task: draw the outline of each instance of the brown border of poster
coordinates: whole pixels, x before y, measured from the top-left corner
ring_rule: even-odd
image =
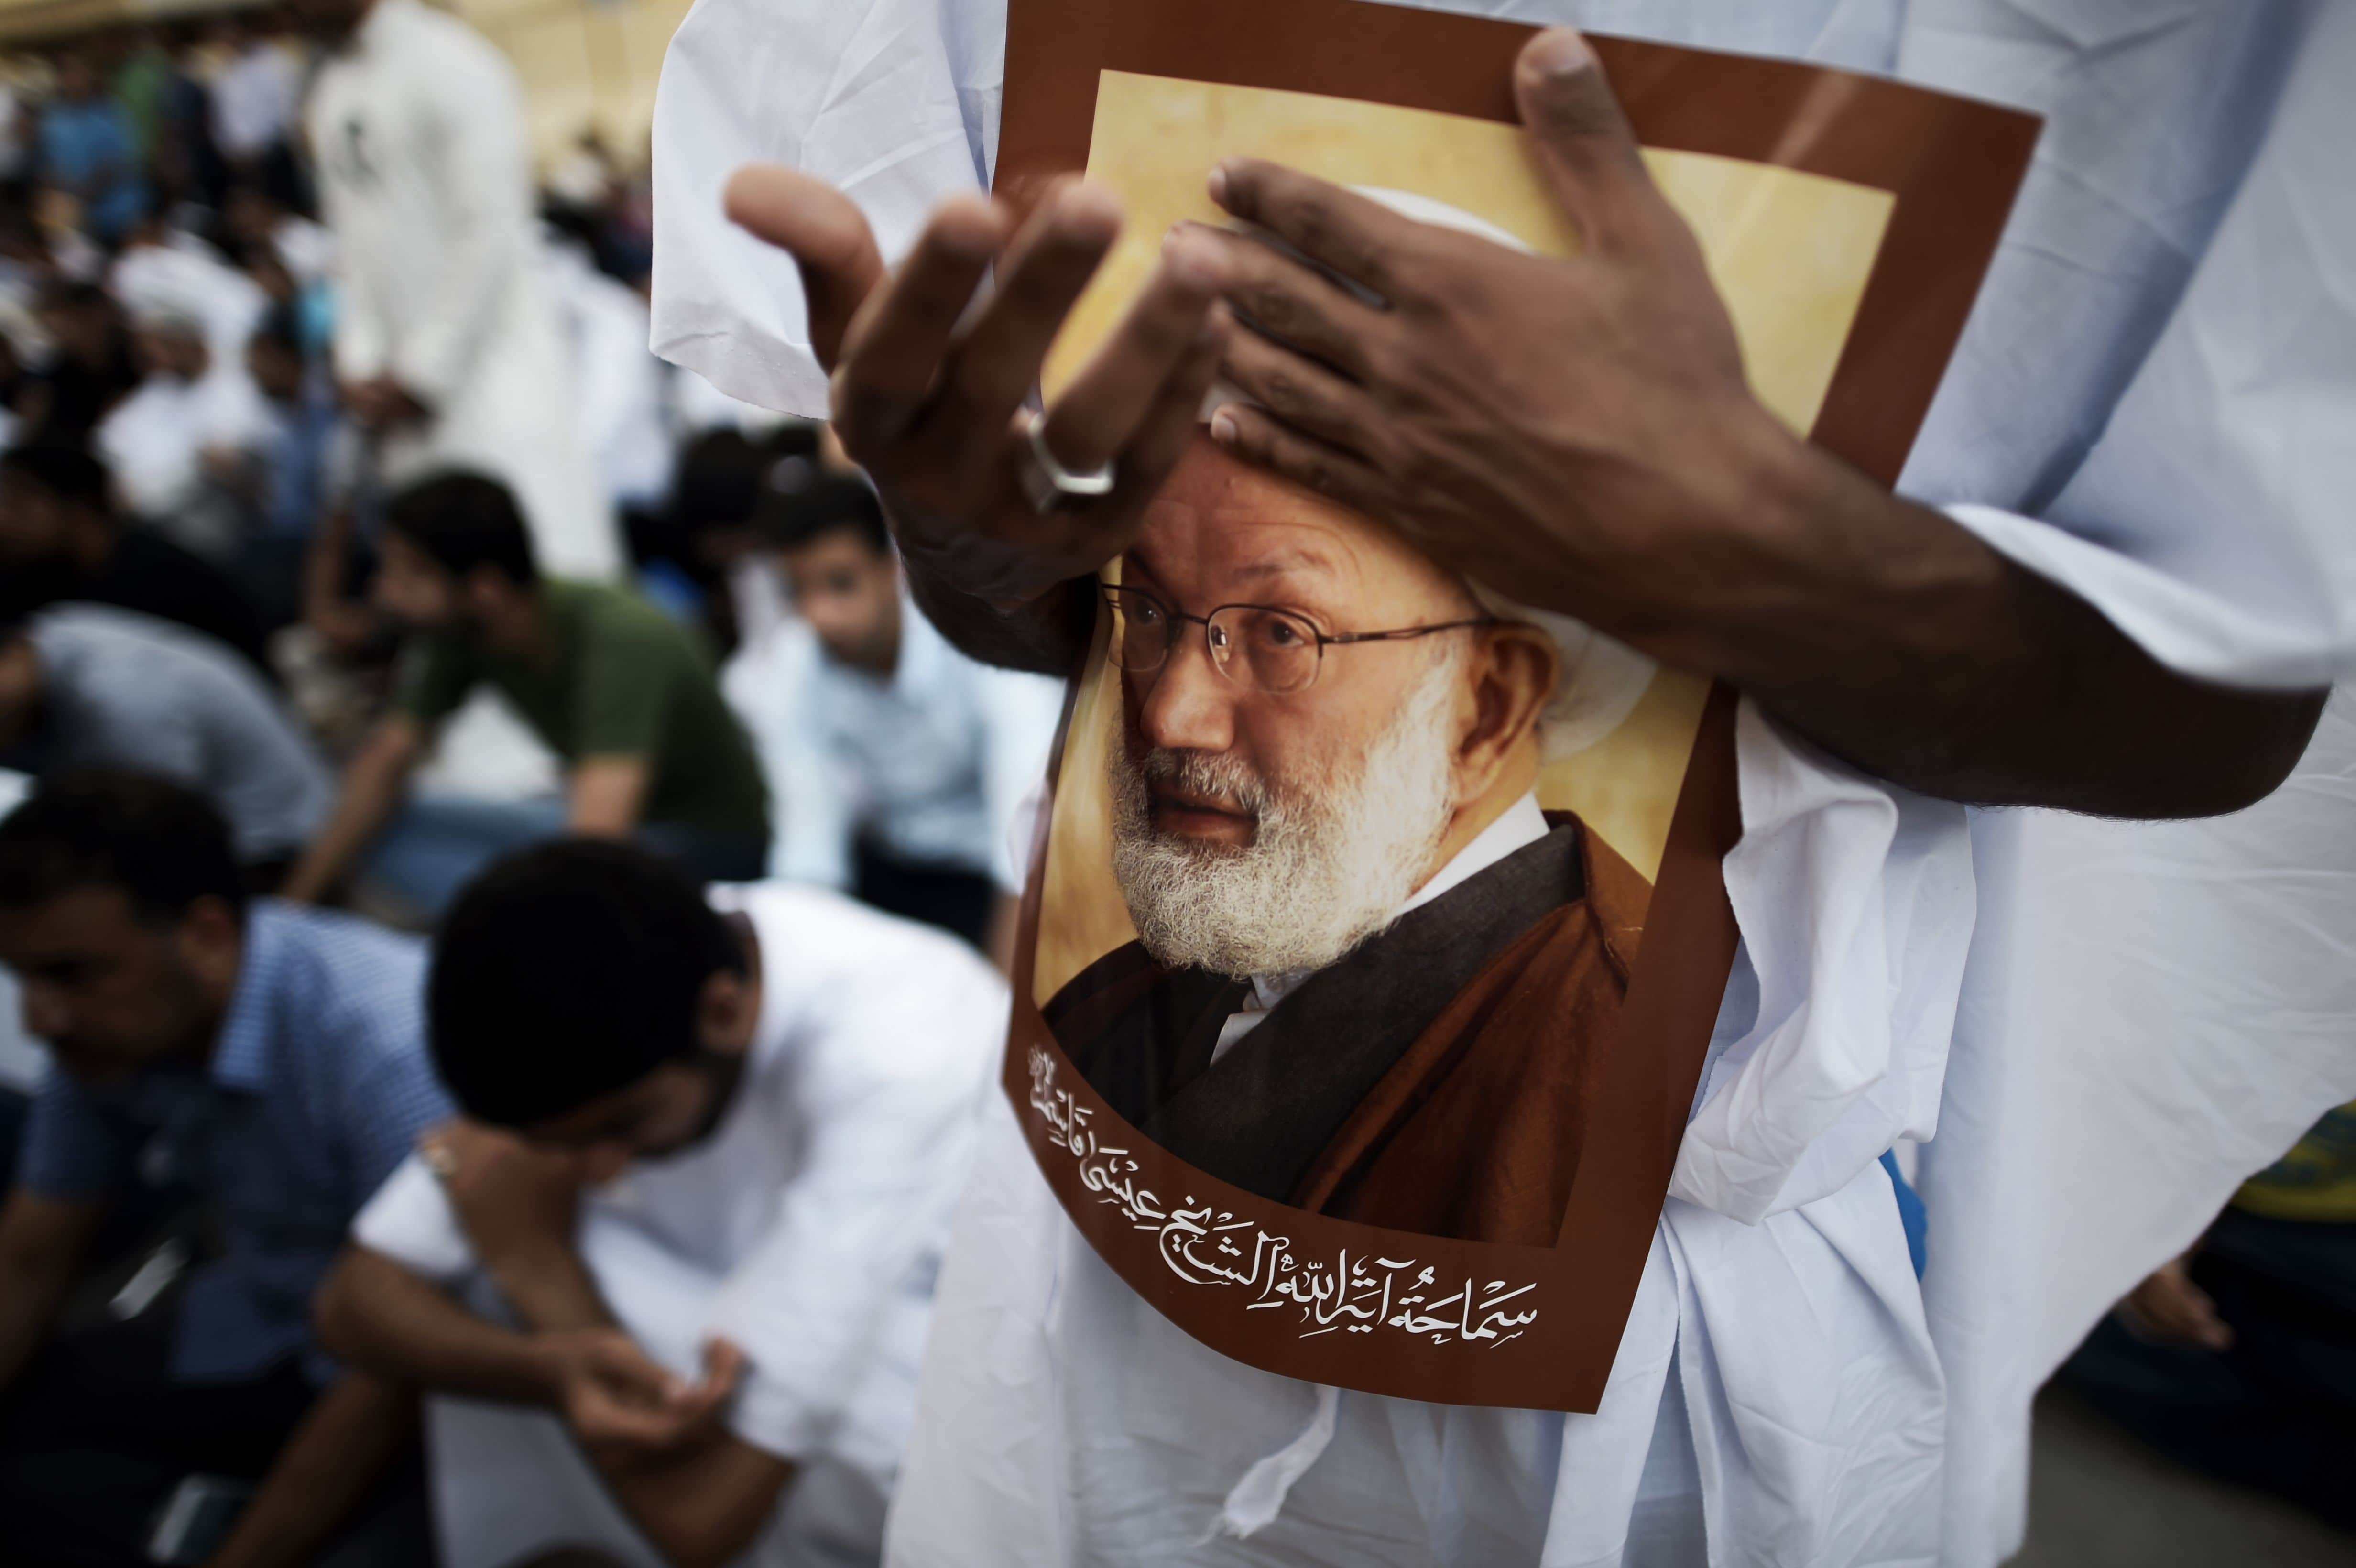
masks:
[[[1640,1277],[1738,937],[1719,867],[1740,832],[1733,744],[1734,696],[1721,687],[1710,699],[1679,798],[1601,1102],[1609,1107],[1580,1161],[1556,1248],[1507,1247],[1391,1232],[1269,1205],[1166,1155],[1113,1115],[1062,1055],[1030,994],[1047,836],[1043,812],[1022,917],[1004,1084],[1044,1171],[1076,1224],[1128,1284],[1183,1330],[1228,1356],[1286,1376],[1395,1396],[1463,1404],[1592,1411],[1601,1399]],[[1894,483],[1967,316],[2039,131],[2033,117],[1894,82],[1796,64],[1598,37],[1591,40],[1644,144],[1789,166],[1889,191],[1896,199],[1879,253],[1811,439],[1885,485]],[[1514,123],[1511,66],[1533,27],[1354,0],[1011,0],[997,192],[1022,206],[1052,176],[1085,167],[1102,69],[1313,93]],[[1536,1282],[1543,1315],[1528,1332],[1426,1337],[1366,1331],[1301,1336],[1301,1311],[1246,1312],[1232,1285],[1188,1284],[1167,1264],[1168,1240],[1090,1182],[1070,1147],[1055,1147],[1031,1101],[1042,1069],[1101,1143],[1118,1143],[1131,1188],[1181,1195],[1196,1211],[1264,1218],[1296,1253],[1319,1258],[1414,1258],[1447,1284],[1505,1277]]]

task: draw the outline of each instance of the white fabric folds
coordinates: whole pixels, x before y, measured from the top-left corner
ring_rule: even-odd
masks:
[[[893,1559],[903,1563],[1176,1561],[1644,1563],[1642,1465],[1665,1392],[1687,1420],[1714,1565],[1992,1564],[2019,1539],[2028,1397],[2110,1300],[2173,1251],[2321,1110],[2356,1095],[2356,987],[2341,950],[2356,924],[2356,835],[2347,831],[2356,726],[2336,709],[2292,784],[2256,810],[2210,825],[2104,825],[2043,812],[1975,813],[1886,787],[1794,743],[1746,703],[1738,733],[1745,834],[1727,869],[1744,942],[1648,1273],[1598,1415],[1453,1410],[1342,1395],[1331,1443],[1251,1541],[1204,1542],[1232,1486],[1310,1422],[1310,1392],[1194,1348],[1102,1270],[1055,1211],[1008,1124],[992,1135],[943,1280],[924,1413],[894,1518]],[[2356,78],[2356,9],[2205,0],[1466,0],[1446,7],[1887,72],[2046,115],[2036,163],[1901,487],[2087,598],[2165,663],[2223,682],[2289,688],[2338,680],[2355,656],[2356,202],[2333,86]],[[783,161],[841,184],[896,256],[939,197],[984,184],[996,135],[1003,16],[1000,0],[698,0],[668,59],[658,112],[655,347],[740,398],[822,414],[793,267],[726,224],[718,192],[744,162]],[[1931,1273],[1918,1290],[1878,1156],[1901,1137],[1925,1138]]]

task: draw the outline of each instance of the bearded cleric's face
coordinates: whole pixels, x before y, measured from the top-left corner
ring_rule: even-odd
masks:
[[[1199,440],[1155,503],[1121,567],[1121,590],[1148,595],[1168,613],[1169,650],[1156,669],[1124,668],[1124,721],[1109,750],[1114,872],[1145,947],[1160,964],[1242,976],[1323,968],[1377,931],[1462,841],[1526,788],[1535,773],[1534,717],[1494,730],[1499,684],[1553,678],[1545,640],[1518,627],[1455,629],[1417,638],[1308,648],[1315,679],[1301,689],[1272,690],[1245,656],[1216,663],[1199,619],[1227,604],[1289,611],[1305,639],[1475,621],[1483,612],[1462,583],[1381,528],[1240,464]]]

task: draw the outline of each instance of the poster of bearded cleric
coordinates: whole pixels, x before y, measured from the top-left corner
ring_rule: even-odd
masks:
[[[1094,650],[1076,679],[1031,867],[1004,1085],[1043,1171],[1087,1243],[1154,1307],[1206,1345],[1262,1369],[1343,1388],[1451,1403],[1592,1411],[1605,1383],[1663,1203],[1738,940],[1719,864],[1740,836],[1734,694],[1436,564],[1390,530],[1197,441],[1102,578]],[[1551,197],[1513,116],[1510,66],[1529,28],[1339,0],[1012,0],[997,191],[1015,201],[1080,168],[1120,196],[1127,227],[1047,363],[1049,397],[1120,317],[1173,221],[1220,222],[1205,176],[1223,156],[1262,156],[1355,190],[1411,219],[1574,265],[1581,239]],[[1751,385],[1772,411],[1874,477],[1893,483],[1967,313],[2035,135],[2032,120],[1894,83],[1782,63],[1596,38],[1656,182],[1693,229],[1735,325]]]

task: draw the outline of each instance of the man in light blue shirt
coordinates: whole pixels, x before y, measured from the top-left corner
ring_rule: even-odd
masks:
[[[1022,877],[1007,838],[1018,805],[1041,779],[1061,706],[1059,682],[981,666],[953,648],[907,599],[874,494],[855,478],[824,478],[771,501],[759,525],[818,646],[794,678],[778,784],[786,802],[779,868],[785,875],[848,889],[876,908],[950,929],[992,953],[1001,953]]]
[[[89,771],[48,779],[0,826],[0,956],[21,984],[26,1030],[48,1043],[53,1061],[27,1117],[15,1181],[0,1211],[0,1509],[14,1545],[39,1561],[143,1562],[146,1529],[183,1478],[197,1472],[259,1482],[241,1528],[282,1540],[324,1541],[399,1444],[414,1403],[402,1390],[336,1371],[313,1341],[310,1302],[355,1213],[425,1129],[451,1115],[424,1051],[422,945],[351,919],[247,899],[227,826],[201,796],[160,778]],[[125,1289],[108,1321],[57,1334],[59,1307],[108,1210],[138,1187],[169,1184],[193,1192],[218,1223],[219,1254],[151,1307]],[[300,1448],[306,1465],[355,1478],[349,1494],[281,1474],[280,1455]]]

